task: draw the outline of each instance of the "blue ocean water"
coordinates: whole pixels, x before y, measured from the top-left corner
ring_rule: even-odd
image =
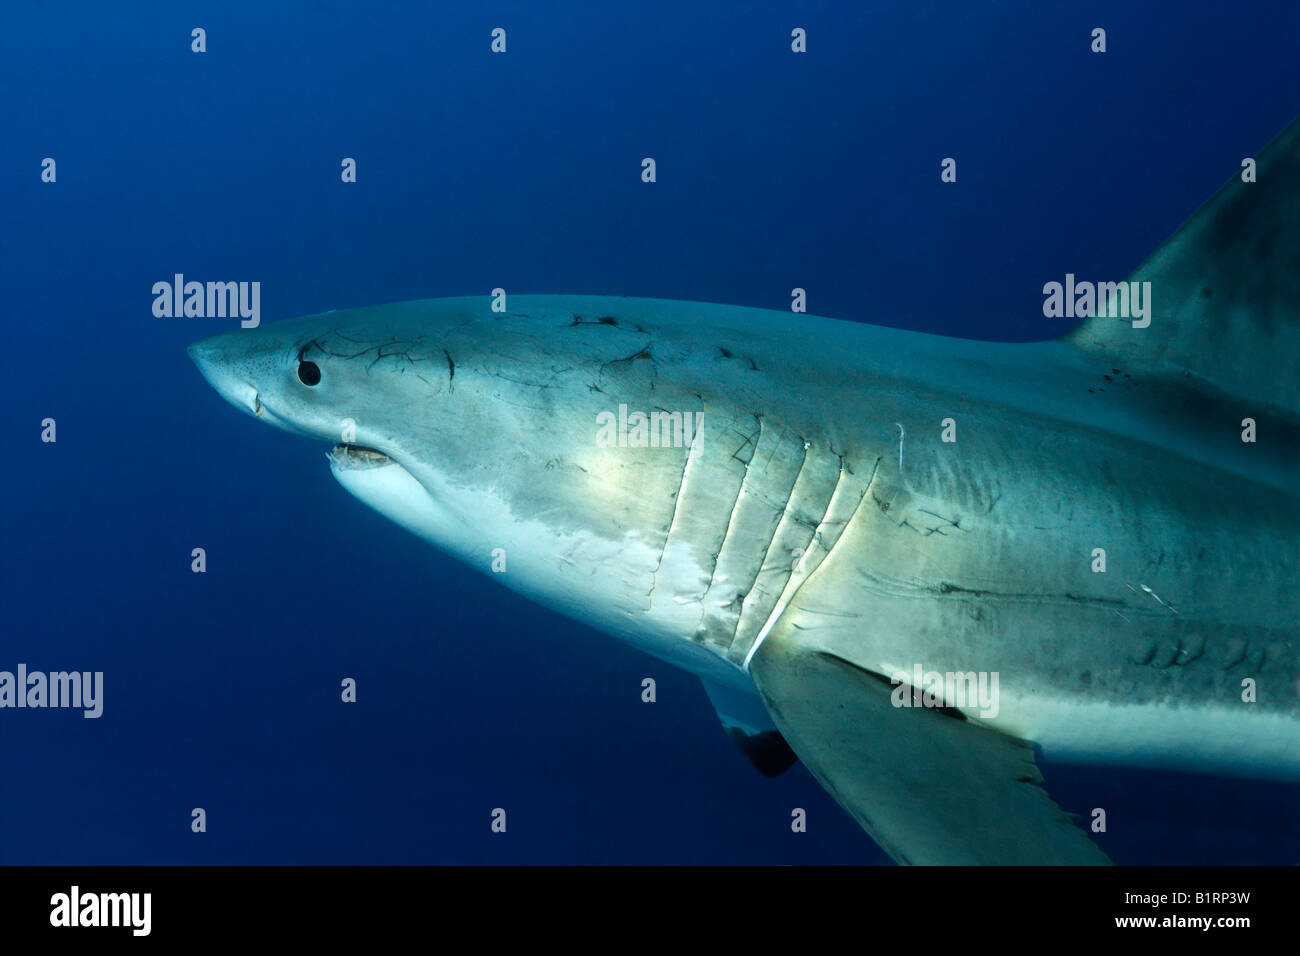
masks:
[[[4,291],[5,534],[0,669],[104,671],[104,716],[88,721],[74,711],[0,710],[0,863],[879,863],[889,861],[801,767],[766,781],[732,749],[696,680],[529,602],[401,531],[348,496],[329,475],[319,445],[266,428],[217,399],[185,356],[186,343],[236,326],[233,319],[155,318],[150,287],[173,277],[261,281],[263,320],[384,302],[491,291],[624,294],[789,309],[791,288],[805,287],[813,314],[999,341],[1055,337],[1071,324],[1043,319],[1041,285],[1066,273],[1121,279],[1300,111],[1300,9],[1295,2],[885,3],[314,3],[7,4],[0,8],[0,275]],[[1043,767],[1056,800],[1073,812],[1106,806],[1111,827],[1098,841],[1120,863],[1293,863],[1300,859],[1296,785],[1060,765]],[[341,678],[358,680],[358,703],[339,702]],[[808,810],[808,833],[791,833],[791,807]],[[942,158],[958,160],[958,183],[940,183]],[[1107,53],[1089,52],[1092,28],[1107,29]],[[507,834],[489,830],[494,807],[508,809]],[[357,183],[340,182],[342,158],[357,159]],[[642,678],[658,680],[657,703],[641,703]],[[793,28],[807,30],[808,53],[790,52]],[[39,441],[43,419],[57,420],[57,444]],[[494,27],[507,30],[507,53],[489,51]],[[640,182],[645,156],[657,159],[657,183]],[[206,549],[207,573],[190,573],[194,547]],[[43,158],[57,160],[57,182],[41,182]],[[194,807],[207,811],[207,832],[190,831]],[[207,52],[190,51],[194,27],[206,30]]]

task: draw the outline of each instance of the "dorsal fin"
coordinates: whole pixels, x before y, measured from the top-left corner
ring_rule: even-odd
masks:
[[[1151,282],[1149,325],[1141,327],[1131,318],[1115,318],[1114,298],[1105,314],[1100,309],[1064,339],[1116,365],[1158,376],[1191,376],[1223,392],[1297,413],[1300,376],[1300,122],[1298,118],[1256,157],[1256,182],[1244,182],[1240,173],[1220,189],[1130,277],[1130,282]]]

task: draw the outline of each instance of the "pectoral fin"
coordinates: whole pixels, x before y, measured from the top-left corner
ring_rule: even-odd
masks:
[[[830,793],[896,861],[911,864],[1106,864],[1109,860],[1047,795],[1030,745],[986,727],[950,708],[894,707],[892,682],[818,648],[803,646],[789,636],[771,636],[751,660],[750,672],[775,722],[793,750]]]
[[[797,761],[797,757],[783,738],[760,700],[754,695],[733,690],[707,681],[703,681],[706,692],[715,709],[724,730],[737,747],[764,776],[773,777],[780,775]]]

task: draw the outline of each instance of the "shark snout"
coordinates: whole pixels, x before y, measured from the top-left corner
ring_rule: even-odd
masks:
[[[226,352],[224,336],[217,336],[191,343],[187,348],[187,353],[207,382],[226,400],[256,417],[261,417],[263,410],[257,389],[238,374],[237,365],[230,362]]]
[[[215,364],[215,357],[209,340],[202,340],[190,344],[187,348],[187,353],[203,375],[205,379],[211,382],[212,378],[211,372]]]

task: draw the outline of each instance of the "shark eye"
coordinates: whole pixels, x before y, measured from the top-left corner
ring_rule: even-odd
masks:
[[[298,365],[297,372],[298,378],[305,386],[316,386],[321,380],[321,372],[318,366],[314,363],[310,361],[300,361]]]

